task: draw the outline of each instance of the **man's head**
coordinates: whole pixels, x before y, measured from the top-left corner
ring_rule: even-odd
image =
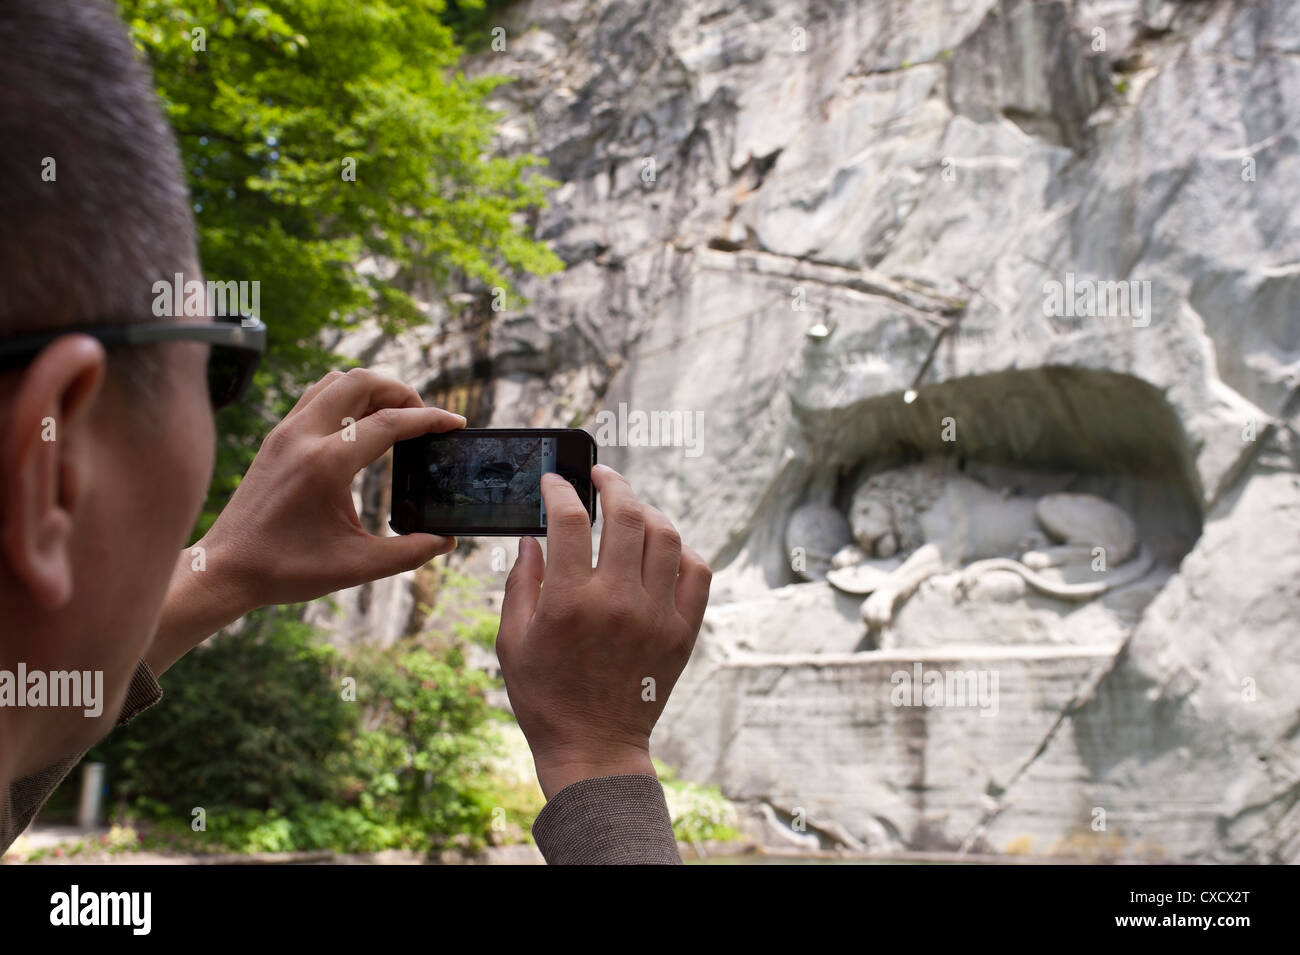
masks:
[[[132,671],[151,641],[172,569],[204,499],[213,463],[213,427],[204,374],[208,345],[187,342],[117,350],[111,355],[91,336],[70,335],[57,339],[24,367],[0,372],[0,670],[103,670],[104,710],[99,720],[86,719],[80,709],[20,710],[0,707],[0,774],[20,774],[87,745],[111,726]],[[6,0],[0,7],[0,338],[73,326],[152,322],[155,281],[199,278],[194,225],[179,154],[144,67],[121,22],[106,4],[84,0]]]

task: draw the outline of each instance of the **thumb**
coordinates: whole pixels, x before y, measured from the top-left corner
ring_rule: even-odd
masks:
[[[457,542],[456,538],[422,533],[413,533],[388,537],[371,536],[366,556],[367,580],[376,580],[419,567],[436,557],[454,550]]]
[[[505,667],[504,659],[522,639],[532,618],[538,602],[545,570],[540,544],[533,537],[521,537],[518,557],[506,581],[501,613],[501,622],[497,639],[497,654]]]

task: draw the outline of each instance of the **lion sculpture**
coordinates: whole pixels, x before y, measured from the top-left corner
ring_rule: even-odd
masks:
[[[956,593],[962,597],[989,571],[1006,571],[1018,575],[1032,588],[1048,596],[1069,601],[1086,601],[1141,578],[1152,568],[1153,557],[1140,543],[1134,523],[1125,511],[1109,501],[1091,494],[1057,493],[1034,497],[1007,494],[939,464],[927,463],[880,472],[867,478],[854,492],[849,521],[854,541],[835,554],[827,580],[840,591],[865,596],[860,615],[872,630],[890,624],[897,606],[933,575],[961,570]],[[1076,569],[1087,566],[1095,579],[1073,584],[1044,575],[1047,568]]]

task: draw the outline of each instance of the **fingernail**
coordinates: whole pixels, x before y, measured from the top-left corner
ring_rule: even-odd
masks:
[[[611,467],[605,464],[601,463],[594,466],[593,470],[602,470],[621,477],[621,474]]]
[[[457,414],[456,417],[460,418],[461,427],[465,427],[467,424],[467,418],[463,415]]]

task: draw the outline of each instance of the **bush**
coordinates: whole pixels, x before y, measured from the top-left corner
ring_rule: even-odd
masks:
[[[675,771],[656,759],[654,765],[664,790],[675,836],[679,841],[698,842],[709,840],[731,841],[739,839],[741,835],[737,828],[738,818],[737,811],[716,786],[706,786],[678,780]]]
[[[312,628],[296,620],[292,608],[274,608],[251,614],[239,632],[221,636],[181,658],[166,674],[166,701],[147,711],[99,745],[88,758],[106,763],[113,796],[132,801],[145,796],[189,817],[192,807],[203,807],[210,816],[232,808],[283,810],[336,796],[336,765],[347,759],[358,721],[355,707],[341,699],[332,674],[338,652],[314,642]]]
[[[420,821],[433,832],[482,834],[490,819],[491,800],[485,800],[480,769],[487,750],[483,730],[491,714],[483,693],[492,683],[484,672],[467,667],[460,646],[454,641],[447,644],[358,653],[352,662],[357,674],[358,700],[364,708],[364,722],[355,740],[347,786],[355,788],[362,809],[407,822]]]
[[[485,843],[497,797],[484,763],[494,715],[483,694],[493,683],[486,674],[466,665],[459,635],[406,641],[389,648],[366,648],[347,654],[318,643],[313,629],[296,619],[296,608],[280,608],[251,614],[240,631],[221,636],[182,658],[165,676],[167,699],[109,737],[89,757],[106,763],[112,796],[130,804],[130,816],[151,822],[158,837],[181,841],[184,848],[277,851],[326,848],[344,851],[432,847],[461,834],[471,846]],[[204,809],[206,830],[193,834],[189,827],[194,807]]]

